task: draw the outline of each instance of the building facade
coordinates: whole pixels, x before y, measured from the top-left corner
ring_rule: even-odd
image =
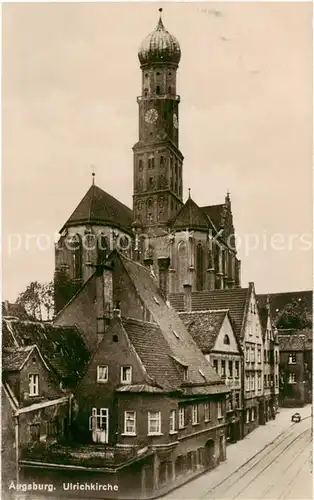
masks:
[[[279,399],[280,405],[285,407],[302,406],[306,403],[312,403],[312,331],[308,329],[303,331],[279,330],[278,334],[280,357],[280,388]]]
[[[215,310],[213,311],[193,311],[179,313],[180,318],[207,359],[230,390],[226,401],[227,443],[234,443],[242,437],[242,430],[243,426],[242,419],[243,412],[242,375],[242,351],[238,340],[234,332],[228,310]]]

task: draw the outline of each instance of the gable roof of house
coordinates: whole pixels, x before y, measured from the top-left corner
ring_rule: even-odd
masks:
[[[3,347],[15,348],[24,347],[35,344],[38,348],[48,366],[52,367],[55,372],[63,381],[68,387],[74,387],[83,373],[90,358],[90,354],[80,332],[76,326],[56,326],[50,323],[44,323],[3,318],[2,324],[5,334]]]
[[[161,331],[160,327],[156,324],[127,318],[122,320],[123,326],[130,340],[142,362],[145,368],[147,373],[159,387],[169,389],[178,388],[182,381],[180,374],[172,358],[172,352]]]
[[[294,330],[278,330],[278,334],[279,348],[280,351],[297,351],[312,350],[312,336],[313,334],[312,329],[305,329],[300,331]]]
[[[86,223],[98,225],[107,225],[121,229],[130,233],[131,231],[131,226],[134,219],[132,210],[115,198],[97,186],[93,184],[89,189],[72,214],[64,225],[61,231],[66,227]]]
[[[171,306],[166,304],[160,292],[156,281],[152,276],[149,270],[140,264],[131,260],[117,252],[113,252],[116,257],[120,259],[136,290],[142,302],[150,312],[154,320],[157,324],[168,346],[174,357],[182,363],[188,365],[189,380],[190,384],[215,385],[223,392],[225,387],[222,380],[208,362],[192,337],[188,332],[177,314]]]
[[[206,311],[182,312],[178,314],[180,318],[195,341],[203,353],[209,353],[214,346],[224,321],[228,314],[228,310]]]
[[[192,292],[192,311],[227,310],[228,308],[232,325],[237,336],[241,336],[244,324],[244,319],[246,314],[251,293],[254,284],[250,283],[248,288],[239,288],[224,290],[203,291],[197,292]],[[178,311],[184,311],[184,293],[177,294],[170,294],[169,299],[172,306]]]
[[[3,370],[8,371],[20,371],[33,353],[36,351],[47,370],[51,370],[50,369],[46,362],[43,358],[37,346],[36,345],[27,346],[10,348],[4,348],[2,351],[2,366]]]
[[[259,307],[265,307],[268,296],[270,303],[271,317],[274,318],[278,315],[278,312],[282,311],[288,304],[295,300],[300,301],[311,313],[313,306],[313,290],[307,290],[305,291],[288,292],[278,293],[262,294],[258,294],[257,297]]]
[[[194,201],[189,197],[177,215],[172,226],[176,230],[194,229],[195,230],[207,231],[211,226],[210,221]]]

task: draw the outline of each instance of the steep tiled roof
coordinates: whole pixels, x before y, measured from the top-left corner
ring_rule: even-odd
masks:
[[[3,331],[7,331],[5,337],[8,342],[4,347],[11,347],[15,345],[22,347],[35,344],[38,348],[47,364],[51,366],[67,386],[74,387],[85,369],[90,357],[90,354],[81,335],[79,330],[74,326],[69,327],[57,326],[47,323],[13,320],[3,318]]]
[[[180,318],[195,341],[203,353],[208,353],[213,348],[225,318],[228,313],[225,309],[224,311],[219,311],[187,312],[178,313]]]
[[[224,290],[219,290],[195,292],[192,293],[192,311],[198,311],[219,310],[228,309],[230,314],[231,319],[236,335],[240,336],[241,334],[243,321],[251,290],[250,288],[240,288]],[[184,294],[170,294],[169,299],[171,304],[177,310],[181,309],[181,312],[184,308]]]
[[[202,207],[200,207],[200,209],[210,220],[218,231],[221,227],[222,221],[222,217],[224,208],[224,204],[220,204],[218,205],[214,205]]]
[[[31,353],[34,349],[34,346],[27,346],[25,347],[21,347],[12,349],[3,349],[2,358],[2,366],[3,370],[8,371],[20,371],[29,357]]]
[[[195,384],[212,384],[216,385],[223,384],[221,379],[205,358],[190,334],[187,331],[176,312],[166,304],[159,290],[156,282],[147,268],[119,254],[119,256],[137,292],[145,306],[150,312],[154,320],[160,328],[160,330],[174,357],[175,357],[188,365],[188,382]]]
[[[123,392],[142,393],[163,393],[164,391],[160,388],[144,384],[132,384],[128,385],[125,385],[117,388],[115,392]]]
[[[259,294],[257,296],[259,307],[265,307],[268,295],[270,300],[271,316],[275,318],[279,312],[283,310],[285,306],[295,300],[299,301],[304,304],[307,309],[312,313],[313,303],[313,293],[311,289],[306,291],[287,292],[281,293]]]
[[[280,351],[295,351],[312,350],[312,329],[306,329],[304,330],[296,331],[292,330],[291,332],[286,330],[283,334],[283,331],[279,330],[278,333],[279,347]]]
[[[95,185],[92,185],[87,192],[66,223],[65,223],[64,227],[88,223],[106,225],[119,228],[130,233],[133,220],[133,213],[129,208],[113,197]]]
[[[130,319],[124,319],[123,325],[131,342],[145,367],[148,374],[160,387],[168,389],[180,387],[182,380],[179,373],[171,356],[172,352],[161,331],[160,327],[156,324]]]
[[[208,231],[210,224],[208,219],[203,213],[196,203],[190,198],[188,199],[179,212],[173,224],[173,229],[181,229],[185,230],[186,229],[203,230]]]

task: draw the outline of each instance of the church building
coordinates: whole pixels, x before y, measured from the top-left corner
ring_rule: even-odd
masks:
[[[64,306],[93,273],[94,267],[100,264],[113,249],[119,249],[126,256],[151,268],[156,276],[163,294],[182,292],[184,285],[190,285],[193,291],[240,288],[240,265],[235,246],[234,230],[230,196],[226,194],[224,203],[199,207],[189,194],[187,200],[183,201],[183,155],[179,147],[179,113],[180,97],[177,93],[177,78],[181,52],[178,40],[166,30],[160,17],[157,27],[142,43],[138,54],[142,76],[141,95],[137,97],[139,117],[139,137],[133,148],[134,168],[133,211],[93,183],[81,201],[60,231],[60,238],[56,246],[55,283],[56,313]]]

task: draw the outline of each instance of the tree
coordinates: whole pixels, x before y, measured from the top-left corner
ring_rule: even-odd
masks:
[[[45,320],[49,320],[52,318],[54,307],[54,295],[53,282],[45,283],[39,283],[38,281],[34,281],[29,284],[24,292],[20,293],[16,302],[24,307],[26,311],[32,318],[32,319],[41,321],[45,319]]]
[[[275,321],[276,327],[279,329],[292,329],[301,330],[305,328],[312,328],[312,318],[311,314],[306,307],[303,302],[296,299],[293,299],[291,303],[287,304],[283,309],[283,310],[279,312]]]

